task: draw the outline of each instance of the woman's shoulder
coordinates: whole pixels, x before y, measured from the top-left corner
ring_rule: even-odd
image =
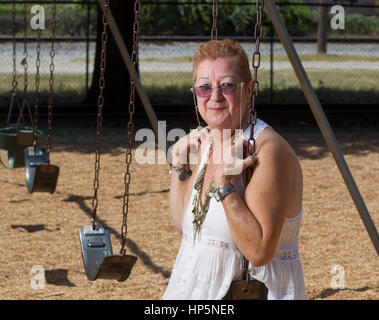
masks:
[[[294,150],[286,140],[271,127],[266,127],[261,133],[256,141],[257,149],[256,155],[260,158],[271,159],[273,162],[281,164],[290,163],[297,163],[298,161],[297,157]]]

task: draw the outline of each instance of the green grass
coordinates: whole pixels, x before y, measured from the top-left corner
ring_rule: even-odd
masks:
[[[369,70],[333,70],[307,69],[307,73],[313,87],[322,103],[372,103],[379,101],[378,78],[378,72]],[[144,72],[140,74],[142,83],[150,99],[153,104],[167,104],[174,105],[193,104],[193,98],[190,88],[192,84],[192,77],[191,72],[168,72],[164,73]],[[258,75],[260,83],[259,103],[306,103],[305,98],[294,72],[290,70],[279,70],[274,72],[273,100],[271,100],[270,83],[270,73],[266,70],[259,70]],[[54,101],[60,104],[81,103],[85,95],[85,75],[71,74],[55,75],[54,96]],[[11,74],[0,74],[0,106],[4,108],[9,106],[11,86]],[[41,103],[46,103],[48,98],[49,74],[41,74],[40,87]],[[34,77],[30,76],[29,81],[29,97],[33,102],[35,88]],[[21,74],[17,77],[19,90],[23,91],[23,78]]]
[[[371,62],[379,62],[379,57],[370,56],[354,55],[342,55],[330,54],[318,53],[316,54],[299,54],[300,60],[303,62],[308,61],[312,61],[341,62],[346,62],[355,61],[360,63]],[[287,55],[274,55],[274,61],[289,61]],[[261,60],[266,61],[270,59],[269,56],[264,56]]]
[[[71,62],[75,62],[86,63],[87,59],[86,61],[86,58],[75,58],[71,59]],[[90,58],[88,59],[89,63],[89,64],[93,64],[94,62],[94,58]]]
[[[354,55],[341,55],[331,54],[317,53],[315,54],[300,54],[299,56],[302,62],[308,61],[312,61],[341,62],[346,62],[355,61],[360,63],[373,62],[379,62],[379,57],[370,56]],[[157,57],[141,58],[140,61],[143,62],[147,62],[178,63],[192,63],[193,59],[191,56],[183,56],[179,57]],[[273,59],[275,61],[283,62],[285,61],[289,61],[287,55],[275,55]],[[270,61],[270,56],[265,55],[261,57],[261,61]],[[251,57],[248,58],[251,64]]]
[[[334,103],[349,103],[370,102],[379,101],[378,78],[377,71],[365,70],[361,71],[355,70],[350,71],[346,70],[339,70],[335,72],[326,69],[322,70],[308,70],[307,73],[313,87],[318,94],[320,99],[323,103],[327,102]],[[151,100],[156,103],[181,104],[189,104],[193,103],[193,99],[192,94],[189,89],[192,85],[192,78],[190,72],[179,72],[163,73],[145,72],[141,74],[141,80]],[[280,70],[274,72],[274,102],[281,103],[305,103],[305,99],[297,78],[292,70]],[[258,78],[260,82],[260,87],[259,102],[270,102],[270,75],[269,71],[263,70],[258,71]],[[357,74],[359,74],[359,81],[357,81]]]
[[[71,74],[59,74],[54,76],[54,99],[59,102],[59,104],[78,102],[84,97],[85,91],[85,75]],[[12,88],[11,83],[12,78],[10,74],[4,74],[0,73],[0,106],[9,105],[10,93]],[[40,81],[39,90],[41,103],[45,104],[48,100],[49,84],[49,74],[40,74]],[[34,99],[35,85],[35,80],[34,75],[30,75],[28,81],[28,91],[29,99]],[[23,75],[19,74],[16,78],[18,83],[18,88],[20,92],[20,96],[23,96],[24,80]]]
[[[179,57],[154,57],[144,58],[140,58],[139,61],[144,62],[155,62],[174,63],[185,63],[187,62],[192,63],[193,59],[193,57],[191,56],[183,56]]]

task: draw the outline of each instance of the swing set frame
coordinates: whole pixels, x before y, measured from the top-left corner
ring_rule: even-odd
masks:
[[[342,153],[335,136],[319,100],[312,86],[300,59],[297,53],[287,29],[275,5],[274,0],[264,0],[266,9],[294,70],[316,122],[327,145],[334,158],[341,175],[359,214],[377,254],[379,255],[379,236],[377,230],[363,199]],[[158,125],[158,120],[153,108],[136,72],[128,51],[119,29],[110,9],[108,7],[107,21],[111,32],[130,76],[134,82],[139,97],[151,124],[156,135],[163,134],[162,129]],[[104,12],[105,8],[104,4],[104,0],[98,0],[100,8]]]

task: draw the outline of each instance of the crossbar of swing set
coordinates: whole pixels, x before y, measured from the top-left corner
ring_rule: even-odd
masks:
[[[279,6],[312,6],[316,7],[325,6],[341,5],[345,7],[364,8],[378,8],[379,5],[372,4],[358,4],[338,2],[334,2],[327,3],[303,3],[283,2],[276,4]],[[141,4],[144,5],[212,5],[212,1],[201,1],[203,2],[195,1],[178,2],[172,1],[162,1],[158,2],[154,1],[142,1]],[[74,4],[78,5],[82,4],[89,5],[93,5],[97,1],[85,0],[77,1],[73,2],[72,0],[59,0],[58,4]],[[219,5],[235,5],[246,6],[254,4],[254,2],[242,1],[236,1],[232,2],[226,1],[219,1]],[[34,4],[48,5],[52,4],[46,1],[36,0],[20,0],[14,2],[18,4]],[[14,0],[4,0],[0,3],[5,4],[13,4]]]
[[[297,76],[305,96],[326,143],[333,156],[343,178],[354,203],[377,253],[379,256],[379,238],[378,233],[352,175],[337,142],[337,141],[323,110],[319,100],[315,92],[312,87],[308,77],[298,55],[286,28],[281,18],[273,0],[265,0],[265,6],[277,33]],[[107,21],[116,43],[119,49],[130,76],[135,75],[136,88],[142,103],[156,134],[159,135],[159,130],[158,121],[147,95],[141,83],[137,74],[133,72],[133,66],[127,49],[110,9],[108,9],[108,14]],[[104,4],[104,0],[98,0],[100,6],[103,11],[105,10]]]

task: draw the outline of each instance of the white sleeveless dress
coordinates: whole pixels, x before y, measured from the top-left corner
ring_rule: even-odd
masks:
[[[199,235],[193,241],[192,204],[194,193],[193,189],[190,201],[185,211],[183,219],[183,235],[181,244],[167,288],[162,298],[169,300],[221,300],[226,294],[232,281],[241,279],[243,275],[243,256],[236,246],[229,229],[224,209],[221,203],[212,198],[209,206],[209,210],[203,224]],[[249,264],[249,270],[250,276],[264,283],[268,287],[268,300],[293,299],[306,299],[303,272],[298,249],[298,239],[302,213],[302,209],[298,215],[292,218],[286,218],[281,233],[274,256],[270,262],[263,266],[255,267]],[[233,178],[232,182],[237,192],[243,197],[245,188],[242,179],[242,174]],[[259,119],[258,119],[254,129],[255,140],[268,125]],[[204,164],[206,151],[197,170],[197,176]],[[244,139],[250,135],[250,127],[245,133]]]

